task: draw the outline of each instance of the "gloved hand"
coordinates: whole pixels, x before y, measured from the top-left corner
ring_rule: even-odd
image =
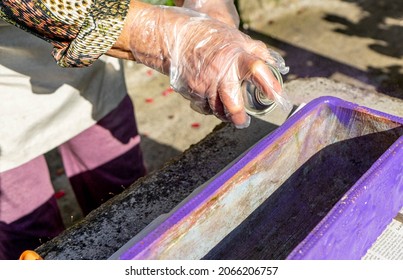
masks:
[[[268,62],[279,67],[284,71],[288,71],[281,57],[277,54],[268,50],[262,42],[253,40],[235,28],[207,16],[185,8],[160,6],[143,6],[137,11],[128,24],[129,30],[124,32],[129,34],[129,45],[134,59],[138,62],[169,75],[172,88],[191,101],[191,107],[200,113],[213,114],[222,120],[232,122],[238,128],[243,128],[249,126],[250,118],[245,112],[243,99],[240,91],[242,81],[248,81],[252,82],[269,97],[281,105],[288,106],[288,100],[281,95],[282,88],[270,70],[264,63]]]
[[[238,28],[240,22],[240,18],[235,6],[233,0],[211,1],[213,0],[186,0],[177,2],[183,2],[182,7],[186,8],[206,14],[213,18],[223,22],[231,26]]]

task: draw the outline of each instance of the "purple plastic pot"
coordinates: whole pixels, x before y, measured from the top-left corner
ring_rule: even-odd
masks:
[[[323,97],[312,101],[292,116],[278,129],[260,141],[214,178],[196,190],[194,194],[166,216],[162,217],[129,242],[111,257],[117,259],[361,259],[370,247],[403,206],[403,118],[393,116],[332,97]]]

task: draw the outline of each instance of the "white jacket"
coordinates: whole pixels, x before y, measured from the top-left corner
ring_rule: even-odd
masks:
[[[123,71],[123,64],[117,59],[104,56],[87,68],[63,68],[57,65],[51,54],[52,46],[48,43],[28,33],[0,20],[0,172],[14,168],[56,147],[94,124],[117,106],[127,93]]]

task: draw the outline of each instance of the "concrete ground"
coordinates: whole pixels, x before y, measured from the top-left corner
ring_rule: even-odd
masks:
[[[385,98],[366,100],[365,106],[377,108],[388,108],[386,97],[403,100],[403,13],[401,9],[403,1],[382,1],[368,0],[364,1],[342,0],[288,0],[272,1],[268,0],[250,1],[239,1],[244,31],[255,39],[261,40],[282,54],[291,71],[285,78],[287,85],[293,87],[298,86],[298,80],[311,77],[322,77],[352,85],[371,92],[376,91],[381,92]],[[172,159],[180,155],[190,146],[199,142],[220,123],[215,117],[201,115],[191,110],[188,101],[176,93],[170,92],[168,78],[143,66],[126,61],[125,68],[129,92],[134,101],[136,113],[146,164],[150,172],[157,170]],[[46,156],[51,164],[51,173],[56,190],[60,196],[59,201],[67,227],[81,219],[82,215],[74,200],[74,196],[65,177],[56,152],[53,151]],[[311,98],[305,89],[302,96],[293,96],[293,104],[307,103]],[[403,116],[403,108],[394,108],[395,115]],[[350,90],[340,97],[348,99]],[[386,102],[382,104],[374,104],[374,100]],[[332,92],[323,92],[323,95],[332,95]]]

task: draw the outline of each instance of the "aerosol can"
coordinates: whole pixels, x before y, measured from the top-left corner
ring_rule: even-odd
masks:
[[[264,115],[272,111],[276,106],[276,102],[270,99],[252,83],[248,82],[244,82],[241,89],[243,96],[245,107],[246,112],[250,115]],[[268,63],[267,65],[281,85],[283,87],[283,81],[282,76],[278,69]]]

